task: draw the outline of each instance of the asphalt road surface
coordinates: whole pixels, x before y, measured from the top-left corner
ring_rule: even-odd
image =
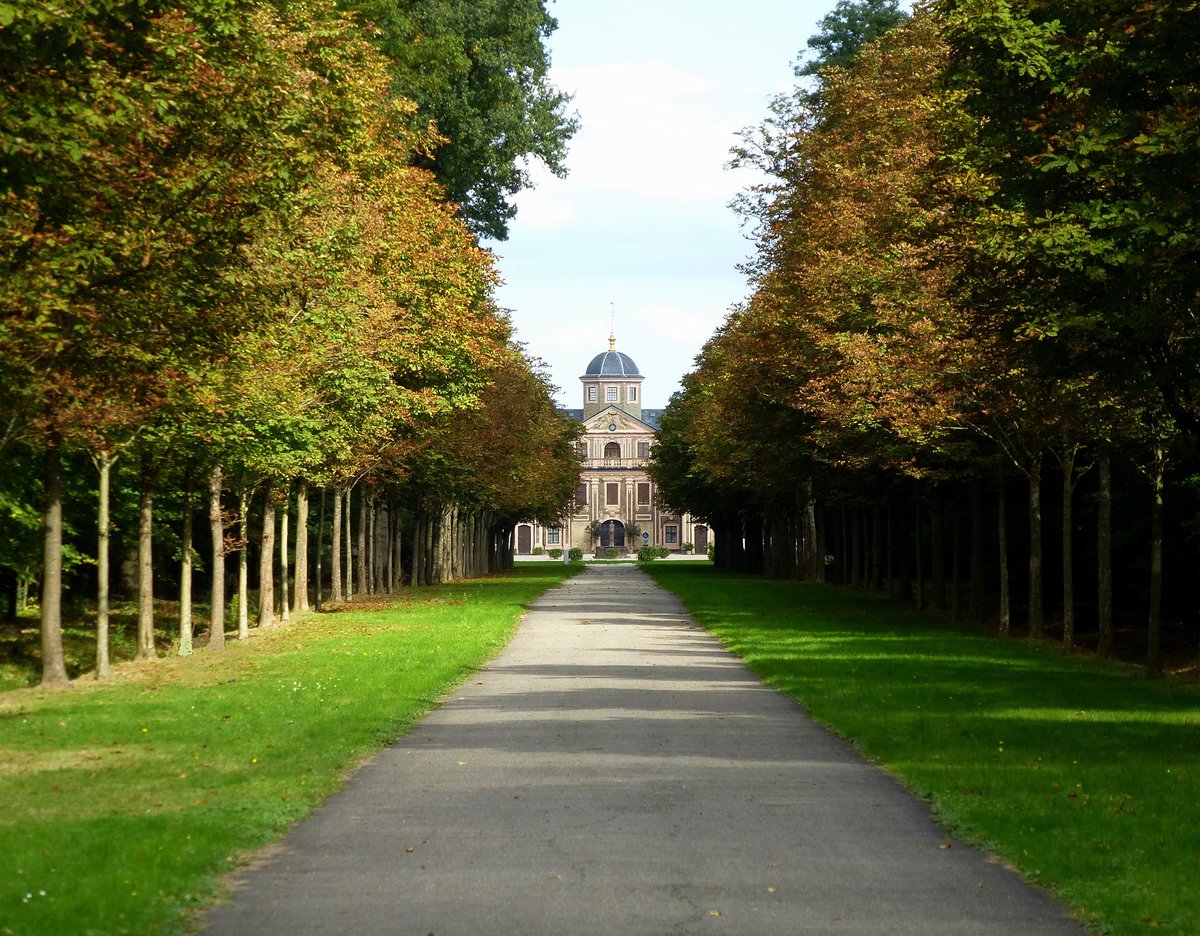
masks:
[[[1083,931],[1060,904],[973,848],[949,842],[931,821],[927,807],[806,716],[800,706],[764,686],[688,617],[677,601],[631,565],[595,566],[539,599],[508,649],[402,738],[355,774],[348,785],[234,881],[233,899],[206,917],[206,936],[337,934],[440,936],[546,936],[703,934],[817,936],[1079,936]]]

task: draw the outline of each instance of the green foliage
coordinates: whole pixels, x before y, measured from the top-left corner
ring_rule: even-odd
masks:
[[[659,557],[659,552],[657,547],[647,546],[642,546],[637,550],[636,558],[639,563],[648,563]]]
[[[875,41],[907,19],[907,13],[901,9],[897,0],[839,0],[833,11],[825,15],[820,22],[821,32],[810,37],[807,44],[811,55],[797,64],[795,71],[797,77],[818,76],[827,68],[848,68],[854,65],[862,48],[867,44]]]
[[[610,559],[615,559],[619,557],[621,552],[618,548],[612,547],[605,548],[605,558]]]
[[[566,146],[578,127],[578,119],[565,113],[570,99],[548,82],[549,57],[544,43],[558,24],[547,11],[545,0],[362,0],[351,4],[376,26],[375,39],[392,63],[395,93],[419,104],[418,119],[432,120],[443,140],[432,157],[420,161],[434,172],[475,232],[501,241],[507,237],[507,223],[516,213],[511,197],[531,184],[526,163],[534,157],[557,175],[564,175]]]
[[[571,562],[582,562],[584,554],[582,548],[576,547],[571,547],[568,552],[568,557]]]
[[[691,554],[694,550],[694,543],[688,541],[680,544],[680,551],[684,554]]]
[[[681,563],[653,566],[649,574],[682,598],[690,613],[769,684],[800,700],[807,710],[933,803],[939,821],[962,839],[987,847],[1071,904],[1084,922],[1114,936],[1142,934],[1148,926],[1179,934],[1200,931],[1200,910],[1190,896],[1200,833],[1192,819],[1200,785],[1200,755],[1194,741],[1200,725],[1200,692],[1195,684],[1148,681],[1088,659],[1062,655],[1035,645],[996,641],[981,634],[948,629],[872,596],[827,586],[765,581]]]
[[[545,550],[541,546],[537,546],[532,548],[531,555],[541,555],[545,554]]]
[[[544,563],[469,584],[423,590],[384,610],[311,616],[304,621],[230,646],[223,655],[177,658],[115,685],[78,684],[71,693],[22,693],[0,698],[0,743],[8,765],[0,778],[0,794],[11,807],[0,822],[0,847],[9,871],[0,887],[0,917],[13,931],[32,935],[71,932],[190,932],[189,915],[215,897],[231,862],[274,839],[342,784],[345,775],[379,747],[401,734],[453,687],[506,644],[530,600],[571,573],[560,565]],[[52,774],[56,792],[48,799],[46,775]]]
[[[562,558],[563,550],[560,548],[552,548],[547,551],[547,555],[552,559],[558,560]]]

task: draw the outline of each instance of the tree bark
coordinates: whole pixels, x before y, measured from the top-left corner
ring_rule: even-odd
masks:
[[[1040,639],[1044,634],[1043,583],[1043,553],[1041,487],[1041,467],[1042,461],[1039,454],[1031,468],[1028,478],[1029,482],[1030,535],[1029,556],[1029,636],[1034,639]]]
[[[999,636],[1008,637],[1011,633],[1011,609],[1010,576],[1008,550],[1007,511],[1007,495],[1005,479],[1001,478],[998,500],[998,514],[999,582]]]
[[[970,621],[978,624],[983,622],[984,616],[985,569],[984,552],[983,495],[982,485],[977,479],[971,483],[971,525],[970,594],[967,614]]]
[[[930,571],[931,589],[931,605],[936,610],[945,610],[946,603],[944,493],[939,485],[932,488],[930,503],[930,533],[931,567]]]
[[[324,535],[326,512],[327,488],[322,487],[318,514],[318,525],[315,558],[315,583],[314,594],[315,608],[319,611],[323,606],[323,559]]]
[[[1075,610],[1073,564],[1073,500],[1075,484],[1075,448],[1064,441],[1061,466],[1062,472],[1062,534],[1063,646],[1068,650],[1074,647],[1075,640]]]
[[[156,472],[151,468],[148,457],[143,459],[139,505],[138,574],[138,619],[136,660],[157,659],[154,629],[153,559],[152,554],[153,530],[153,508],[155,477]]]
[[[180,550],[179,646],[177,651],[180,656],[190,655],[193,651],[193,614],[192,599],[194,518],[193,513],[191,472],[189,467],[184,483],[182,503],[182,524]]]
[[[225,647],[225,589],[224,524],[221,504],[222,482],[222,469],[216,466],[211,473],[209,479],[209,512],[211,551],[211,568],[212,576],[210,588],[210,634],[209,649],[215,651],[223,651]]]
[[[274,501],[274,481],[268,481],[264,488],[260,558],[257,626],[268,627],[275,625],[274,598],[274,562],[276,509]]]
[[[1162,666],[1160,643],[1163,589],[1163,498],[1165,467],[1165,453],[1161,447],[1155,447],[1152,480],[1152,525],[1150,567],[1150,583],[1146,662],[1147,673],[1152,676],[1161,676]]]
[[[344,596],[342,577],[342,543],[342,500],[341,493],[338,488],[334,486],[332,494],[331,563],[331,597],[334,602],[343,602]]]
[[[65,687],[71,684],[66,670],[62,638],[61,607],[62,603],[63,522],[61,454],[58,437],[51,436],[48,440],[43,467],[44,494],[43,537],[43,591],[41,613],[42,686]]]
[[[110,675],[110,536],[111,531],[110,510],[111,471],[116,459],[111,453],[102,452],[93,459],[98,471],[98,532],[97,555],[97,601],[96,680],[107,680]]]
[[[369,595],[368,561],[369,503],[370,499],[368,495],[369,485],[364,483],[360,485],[357,553],[356,570],[357,574],[356,583],[356,589],[359,594]]]
[[[282,622],[291,622],[289,595],[289,555],[290,485],[285,485],[285,493],[280,521],[280,617]]]
[[[345,558],[344,593],[345,600],[350,601],[355,595],[353,568],[354,551],[352,531],[352,496],[353,486],[349,486],[344,493],[344,512],[345,534],[344,538]]]
[[[1104,452],[1098,458],[1099,476],[1098,527],[1097,534],[1098,590],[1098,655],[1103,658],[1112,658],[1115,647],[1115,636],[1113,610],[1112,565],[1112,504],[1111,459],[1108,452]]]
[[[309,492],[307,480],[301,479],[297,482],[296,499],[295,565],[294,580],[294,604],[297,612],[305,612],[309,610],[309,564],[308,560],[309,522]]]
[[[914,495],[914,548],[916,571],[916,606],[918,610],[924,610],[926,606],[925,595],[924,566],[924,555],[922,538],[923,526],[921,506],[921,490],[918,482],[915,486]]]
[[[239,530],[240,538],[238,596],[238,640],[247,640],[249,636],[249,598],[248,579],[249,557],[249,527],[250,489],[244,488],[239,494]]]
[[[962,484],[956,484],[952,510],[951,545],[951,583],[950,606],[951,618],[954,623],[961,623],[963,619],[962,609]]]
[[[377,562],[379,553],[378,548],[379,504],[377,498],[372,497],[368,511],[368,570],[367,581],[369,594],[377,594],[381,591],[379,577],[379,570]]]

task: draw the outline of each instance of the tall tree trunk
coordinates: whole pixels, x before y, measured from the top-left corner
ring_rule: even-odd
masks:
[[[243,488],[239,493],[239,534],[241,543],[239,555],[238,580],[238,640],[247,640],[249,636],[249,590],[248,586],[249,550],[249,516],[251,489]]]
[[[193,651],[193,611],[192,602],[194,511],[191,472],[190,466],[185,476],[182,503],[182,524],[180,550],[179,644],[177,653],[182,656],[190,655]]]
[[[70,680],[66,670],[62,636],[61,606],[62,601],[63,535],[62,475],[60,444],[56,434],[48,439],[43,468],[44,491],[45,501],[43,527],[43,591],[41,611],[41,636],[42,666],[41,685],[55,687],[69,686]]]
[[[924,610],[926,606],[924,566],[923,531],[923,524],[921,506],[922,495],[920,486],[918,481],[914,486],[914,548],[916,571],[916,606],[918,610]]]
[[[971,506],[971,523],[970,594],[967,614],[970,621],[978,624],[984,621],[984,602],[985,580],[983,503],[983,493],[982,484],[977,480],[973,480],[971,484],[970,502]]]
[[[274,596],[274,562],[275,540],[276,506],[274,502],[274,483],[269,479],[264,487],[259,578],[259,600],[257,622],[258,627],[268,627],[275,625]]]
[[[951,618],[954,623],[961,623],[963,619],[962,608],[962,504],[962,486],[960,482],[956,486],[952,508],[951,547],[952,552],[951,567],[951,586],[950,604]]]
[[[210,624],[210,650],[222,652],[225,648],[225,565],[224,522],[221,503],[222,483],[222,471],[220,467],[215,467],[209,477],[209,514],[211,547]]]
[[[999,571],[999,600],[1000,604],[999,633],[1000,637],[1008,637],[1011,633],[1011,609],[1010,576],[1008,550],[1007,509],[1007,495],[1005,479],[1001,477],[998,501],[998,525]]]
[[[891,495],[889,493],[885,506],[886,536],[886,568],[885,575],[887,582],[887,591],[889,598],[894,599],[897,595],[897,587],[895,561],[895,533],[893,521],[894,503]]]
[[[153,558],[152,553],[153,531],[153,504],[156,471],[151,467],[149,457],[144,457],[143,462],[139,503],[138,577],[138,622],[136,660],[157,659],[154,628]]]
[[[357,554],[356,573],[356,590],[361,594],[365,595],[369,594],[368,566],[368,557],[369,507],[370,499],[368,495],[371,486],[365,482],[360,485]]]
[[[945,609],[946,603],[944,491],[936,484],[932,489],[930,503],[931,603],[933,608],[940,611]]]
[[[1044,634],[1043,583],[1043,552],[1041,486],[1041,472],[1042,460],[1039,453],[1028,474],[1029,488],[1029,517],[1030,523],[1029,538],[1029,636],[1034,639],[1040,639]]]
[[[348,486],[344,493],[344,515],[345,533],[344,537],[345,557],[344,596],[347,601],[353,598],[355,593],[353,570],[354,549],[352,531],[352,496],[353,486]]]
[[[98,532],[97,555],[97,625],[96,648],[96,680],[107,680],[110,675],[110,535],[111,531],[110,508],[111,471],[116,459],[111,453],[103,452],[93,458],[98,471]]]
[[[389,594],[395,593],[395,575],[394,528],[396,521],[394,514],[394,498],[389,495],[386,508],[384,528],[384,540],[386,551],[384,578],[385,582],[384,591]]]
[[[344,594],[342,578],[342,497],[339,489],[334,487],[332,493],[331,560],[331,598],[335,603],[344,601]]]
[[[393,593],[399,593],[402,585],[403,575],[403,551],[404,533],[403,518],[399,503],[394,501],[395,514],[392,531],[393,540],[392,544],[393,562],[393,568],[392,589]]]
[[[295,568],[294,602],[297,612],[305,612],[309,610],[309,564],[308,560],[309,522],[309,490],[307,480],[301,479],[297,482],[296,499]]]
[[[289,531],[290,509],[290,484],[285,484],[283,506],[280,522],[280,612],[281,621],[286,623],[291,621],[289,594]]]
[[[315,561],[315,583],[314,596],[316,609],[321,610],[323,606],[323,555],[327,492],[327,488],[322,486],[318,515],[318,522]]]
[[[1075,640],[1075,611],[1073,561],[1073,500],[1075,484],[1075,448],[1064,441],[1061,464],[1062,474],[1062,536],[1063,646],[1068,650],[1074,647]]]
[[[378,514],[379,506],[378,499],[372,495],[367,511],[368,522],[367,547],[367,577],[368,593],[373,595],[379,593],[380,589],[377,560],[378,554],[377,544],[378,530]]]
[[[1147,673],[1152,676],[1161,675],[1162,667],[1160,645],[1163,587],[1163,498],[1165,467],[1165,454],[1161,446],[1156,446],[1152,478],[1153,501],[1151,518],[1152,522],[1150,565],[1150,583],[1146,662]]]
[[[884,561],[884,522],[882,505],[877,503],[872,506],[872,539],[871,580],[870,587],[876,591],[883,591]]]
[[[1115,635],[1113,609],[1112,566],[1112,503],[1111,458],[1109,452],[1102,452],[1098,458],[1099,476],[1098,522],[1097,539],[1098,585],[1098,655],[1103,658],[1112,658],[1115,648]]]

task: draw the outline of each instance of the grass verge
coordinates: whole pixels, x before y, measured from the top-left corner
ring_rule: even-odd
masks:
[[[6,872],[0,880],[0,934],[106,934],[179,932],[219,892],[221,876],[252,850],[272,840],[338,788],[351,768],[400,734],[509,641],[524,609],[536,596],[582,567],[548,563],[489,578],[416,591],[359,609],[308,616],[298,623],[257,632],[245,644],[234,641],[226,652],[120,666],[109,684],[79,681],[71,691],[20,690],[0,695],[0,844]]]
[[[1200,685],[1169,680],[1150,681],[1128,670],[1040,646],[954,629],[897,607],[885,599],[837,587],[766,580],[684,565],[652,564],[644,571],[683,600],[691,614],[771,685],[801,701],[810,714],[846,738],[932,804],[937,819],[955,835],[998,853],[1033,881],[1053,889],[1094,930],[1122,936],[1152,932],[1184,936],[1200,932],[1195,872],[1200,868]]]

